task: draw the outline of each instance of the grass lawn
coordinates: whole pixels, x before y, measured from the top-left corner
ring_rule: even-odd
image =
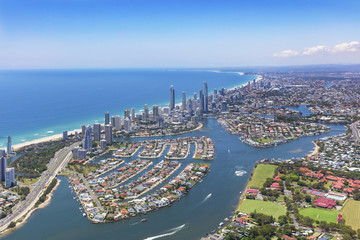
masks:
[[[301,215],[310,217],[311,218],[315,220],[322,221],[337,223],[337,219],[339,212],[338,212],[334,210],[318,208],[314,208],[310,207],[308,208],[300,209],[299,212]]]
[[[286,206],[279,203],[275,203],[268,201],[256,200],[244,199],[238,207],[237,210],[238,211],[249,214],[252,212],[256,211],[258,213],[262,213],[268,215],[270,215],[276,218],[277,218],[281,215],[285,215],[286,211]]]
[[[23,186],[27,186],[35,183],[38,181],[40,177],[36,178],[21,178],[19,181],[21,182]]]
[[[247,188],[252,187],[260,188],[264,186],[263,185],[267,178],[272,178],[274,174],[274,172],[277,167],[278,166],[273,165],[263,164],[258,164],[247,186]]]
[[[261,144],[272,142],[277,140],[279,139],[269,138],[254,138],[252,140],[257,142],[259,143],[263,143]]]
[[[342,209],[341,212],[343,215],[344,220],[345,218],[345,224],[351,226],[354,230],[359,229],[360,229],[360,201],[356,201],[352,199],[350,199],[345,205]]]
[[[75,164],[73,165],[68,165],[67,167],[69,170],[81,173],[84,175],[86,175],[91,172],[95,171],[97,168],[96,166],[92,165]]]

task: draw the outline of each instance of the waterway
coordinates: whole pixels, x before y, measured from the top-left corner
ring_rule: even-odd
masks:
[[[78,202],[74,200],[66,178],[61,176],[62,181],[55,193],[50,204],[46,208],[38,210],[30,217],[25,225],[17,230],[7,235],[3,239],[9,240],[22,239],[49,239],[53,240],[62,239],[88,239],[124,239],[128,240],[155,239],[169,239],[173,240],[198,239],[213,230],[218,228],[218,224],[231,215],[235,210],[240,196],[257,160],[264,158],[286,158],[301,157],[311,152],[314,147],[312,141],[321,137],[339,134],[345,132],[345,127],[341,125],[330,125],[331,131],[323,135],[301,138],[285,144],[270,148],[254,148],[239,141],[238,136],[228,134],[212,117],[204,122],[203,128],[198,131],[164,138],[176,138],[186,136],[208,136],[214,141],[216,148],[216,156],[211,165],[211,170],[201,183],[197,184],[185,197],[171,206],[149,213],[145,216],[141,216],[118,222],[103,224],[93,224],[81,215]],[[180,161],[185,165],[191,161],[198,161],[191,159],[192,151],[188,158]],[[236,176],[235,171],[242,170],[248,172],[242,176]],[[140,220],[145,217],[149,220],[140,224]],[[142,139],[137,138],[130,141],[137,141]]]

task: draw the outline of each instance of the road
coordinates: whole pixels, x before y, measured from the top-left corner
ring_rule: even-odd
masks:
[[[105,212],[105,209],[104,208],[99,201],[97,196],[94,193],[90,187],[87,180],[86,180],[82,174],[80,174],[76,173],[76,175],[80,177],[82,180],[90,195],[93,200],[97,205],[98,208],[103,212]]]
[[[31,191],[26,198],[26,199],[17,204],[13,209],[12,213],[5,218],[0,221],[0,232],[6,229],[11,222],[16,221],[21,218],[26,214],[32,209],[39,198],[46,189],[47,185],[55,178],[58,172],[62,169],[64,169],[67,164],[70,160],[72,156],[72,151],[75,147],[79,145],[79,142],[73,144],[70,146],[62,149],[55,153],[54,159],[53,157],[47,166],[47,171],[43,172],[38,182],[32,185],[34,186]]]

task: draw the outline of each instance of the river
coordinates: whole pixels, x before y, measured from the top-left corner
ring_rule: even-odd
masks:
[[[321,137],[344,133],[346,128],[342,125],[329,125],[332,131],[319,136],[301,138],[285,144],[270,148],[254,148],[239,141],[238,136],[228,134],[217,122],[214,118],[208,118],[204,123],[203,128],[198,131],[164,138],[175,138],[185,136],[208,136],[214,141],[216,149],[216,156],[212,163],[210,171],[203,181],[195,186],[187,195],[170,207],[146,214],[147,222],[140,223],[141,216],[118,222],[102,224],[93,224],[81,215],[79,208],[79,202],[73,199],[74,195],[70,192],[68,180],[64,177],[60,177],[61,183],[55,192],[50,204],[46,208],[38,210],[30,217],[25,225],[10,234],[5,235],[3,239],[11,240],[16,239],[49,239],[53,240],[62,239],[89,239],[125,239],[130,240],[149,239],[170,239],[174,240],[197,239],[217,228],[219,223],[232,214],[236,207],[240,196],[247,182],[256,161],[265,158],[283,158],[302,157],[311,152],[314,147],[312,141]],[[189,156],[186,160],[180,160],[184,168],[187,163],[195,160],[191,159],[193,147]],[[235,176],[236,170],[244,170],[248,172],[242,176]],[[138,141],[143,139],[131,139],[131,141]]]

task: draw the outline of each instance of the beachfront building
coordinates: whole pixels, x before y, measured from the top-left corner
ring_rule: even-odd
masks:
[[[84,125],[82,125],[81,128],[82,137],[84,138],[85,134],[86,126]]]
[[[63,140],[67,140],[68,138],[68,131],[63,131]]]
[[[12,149],[11,136],[8,136],[7,141],[7,154],[10,155],[12,154]]]
[[[131,121],[135,121],[135,108],[131,108]]]
[[[92,150],[92,130],[91,126],[87,126],[89,127],[86,127],[85,131],[85,135],[83,141],[83,147],[87,152],[91,152]]]
[[[125,109],[124,112],[124,119],[129,118],[130,120],[130,110],[129,109]]]
[[[149,117],[149,112],[148,105],[146,104],[144,105],[144,109],[143,120],[146,121],[147,121]]]
[[[13,168],[6,168],[5,173],[5,187],[8,188],[12,187],[16,185],[15,180],[15,169]]]
[[[109,125],[105,125],[105,139],[107,144],[112,144],[112,126],[108,124]]]
[[[6,154],[5,150],[1,149],[0,150],[0,158],[3,157],[7,156],[6,155]]]
[[[115,116],[111,116],[111,120],[110,125],[113,127],[115,127]]]
[[[0,181],[5,181],[5,173],[7,166],[7,159],[5,157],[1,157],[0,160]]]
[[[170,111],[174,110],[175,106],[175,90],[172,84],[170,87],[170,101],[169,108],[170,106]]]
[[[116,117],[115,115],[115,129],[117,130],[121,130],[121,128],[122,122],[121,124],[122,120],[121,122],[121,116],[117,115]]]
[[[96,123],[93,125],[94,135],[93,133],[94,137],[94,141],[100,141],[101,137],[101,127],[100,123]]]
[[[109,124],[110,119],[110,115],[109,112],[106,112],[105,115],[105,125]]]
[[[158,119],[159,115],[160,117],[159,111],[159,107],[157,105],[153,105],[153,118],[154,120]]]

